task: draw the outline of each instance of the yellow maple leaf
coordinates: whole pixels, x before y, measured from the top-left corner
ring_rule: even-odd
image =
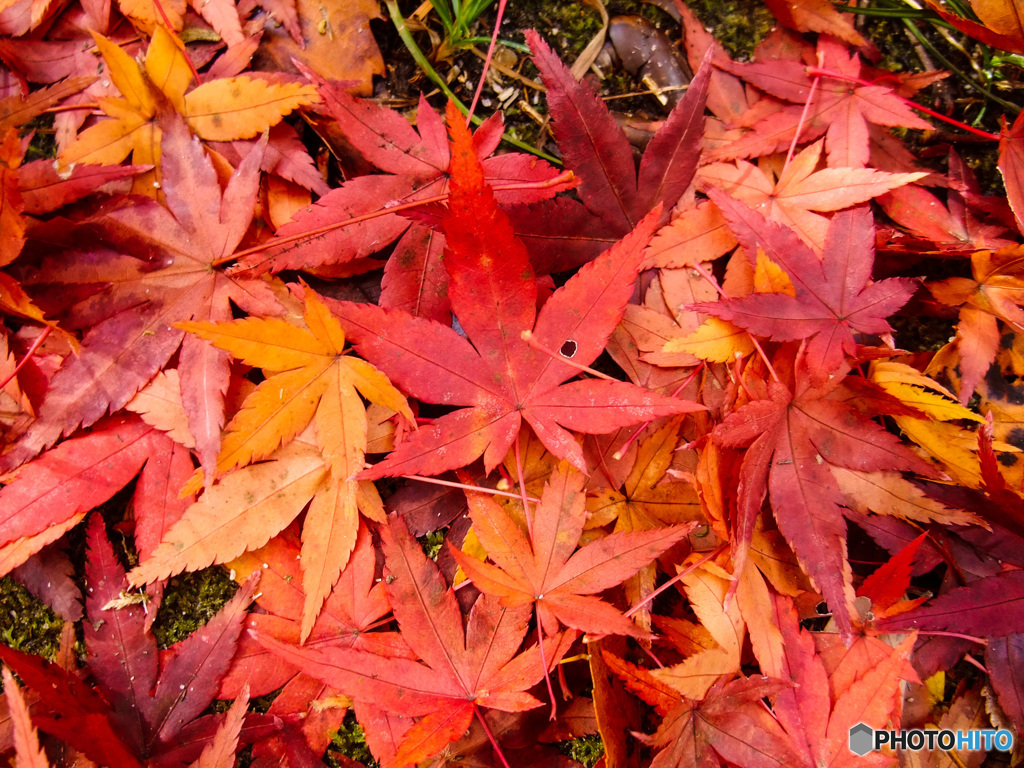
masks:
[[[97,101],[107,118],[86,129],[61,154],[59,160],[62,167],[81,162],[108,165],[120,163],[131,153],[134,163],[159,166],[161,137],[159,114],[169,106],[185,117],[190,127],[200,138],[211,141],[228,141],[254,137],[276,124],[293,110],[318,101],[315,86],[289,83],[277,84],[247,76],[208,81],[187,92],[193,72],[179,43],[165,28],[157,26],[154,32],[144,60],[141,64],[127,54],[120,46],[97,33],[93,35],[109,76],[124,98],[102,98]],[[152,195],[157,177],[151,174],[137,177],[133,191]]]
[[[344,354],[345,335],[342,327],[313,291],[305,290],[305,329],[278,318],[248,318],[224,323],[186,322],[176,326],[195,334],[251,365],[272,372],[247,398],[228,426],[215,471],[215,477],[275,454],[278,460],[254,466],[251,472],[235,472],[210,489],[167,534],[151,558],[131,574],[136,585],[236,557],[244,551],[258,547],[288,524],[312,497],[305,521],[302,556],[305,602],[301,637],[306,638],[325,599],[348,559],[355,542],[359,512],[383,522],[383,508],[372,484],[353,479],[363,467],[367,440],[367,417],[361,396],[413,420],[413,416],[403,396],[376,368],[364,361]],[[312,424],[315,448],[293,455],[283,463],[279,449]],[[198,491],[203,481],[202,471],[197,472],[182,491],[183,496]]]

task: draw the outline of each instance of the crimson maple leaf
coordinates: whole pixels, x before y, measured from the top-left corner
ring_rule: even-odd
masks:
[[[727,417],[713,432],[715,441],[727,447],[747,447],[740,471],[734,561],[740,571],[764,496],[767,489],[778,528],[787,539],[805,572],[812,578],[831,607],[844,640],[852,640],[853,587],[851,570],[846,557],[846,531],[843,516],[844,496],[831,470],[833,466],[863,471],[904,470],[930,475],[934,472],[895,437],[842,402],[843,391],[839,386],[845,377],[837,375],[827,383],[816,384],[798,356],[792,387],[769,379],[762,398],[753,400]]]
[[[880,643],[876,657],[849,653],[845,661],[861,662],[847,686],[841,686],[835,673],[831,680],[822,656],[815,652],[815,635],[799,627],[797,614],[789,598],[776,595],[771,613],[782,636],[782,656],[772,663],[773,669],[762,671],[793,681],[795,686],[781,692],[774,704],[774,715],[801,750],[802,758],[793,765],[853,768],[860,765],[887,766],[894,764],[892,757],[878,751],[859,758],[849,750],[849,730],[858,723],[865,723],[875,728],[885,728],[890,721],[897,719],[902,702],[901,679],[913,680],[915,676],[908,660],[916,638],[916,632],[906,636],[895,648]]]
[[[335,647],[352,648],[390,657],[415,658],[398,631],[372,631],[391,610],[382,580],[375,579],[376,555],[368,529],[362,524],[349,561],[327,599],[305,644],[306,648]],[[283,661],[246,633],[242,635],[232,666],[221,683],[218,699],[235,699],[246,685],[251,687],[253,695],[260,696],[279,691],[267,714],[282,717],[300,717],[301,728],[312,750],[321,755],[330,743],[330,734],[341,726],[347,709],[332,705],[341,692],[320,680],[304,674],[296,667]],[[271,638],[288,643],[299,644],[305,594],[302,587],[299,527],[293,524],[259,550],[246,553],[230,563],[235,580],[242,585],[253,572],[262,573],[255,602],[265,613],[249,613],[246,626]],[[254,749],[254,756],[271,753],[281,745],[261,741]]]
[[[649,212],[659,206],[664,218],[690,185],[699,161],[711,65],[708,56],[682,98],[650,142],[637,169],[629,141],[600,97],[585,84],[578,81],[535,31],[526,31],[526,39],[545,85],[553,133],[568,168],[579,178],[579,202],[566,197],[530,206],[517,206],[509,211],[516,232],[528,247],[535,266],[542,273],[564,271],[580,266],[632,231]]]
[[[652,234],[657,214],[649,215],[630,236],[582,269],[551,297],[537,315],[537,284],[526,253],[486,183],[469,134],[454,107],[449,107],[449,128],[453,137],[450,211],[443,222],[449,250],[444,261],[450,277],[452,309],[469,339],[438,323],[369,305],[330,302],[361,355],[387,374],[404,391],[427,402],[471,407],[443,416],[410,436],[384,461],[359,475],[366,479],[409,473],[435,474],[467,465],[483,454],[488,473],[505,457],[525,419],[552,453],[586,472],[582,449],[567,428],[589,433],[601,433],[651,418],[698,410],[704,407],[640,389],[632,384],[590,379],[562,384],[579,371],[530,346],[522,335],[531,333],[540,345],[577,364],[588,365],[603,351],[608,339],[621,318],[640,268],[642,250]]]
[[[751,258],[761,250],[773,262],[782,267],[792,282],[795,294],[764,293],[694,305],[694,309],[725,319],[755,334],[779,341],[810,339],[807,351],[808,361],[817,367],[816,378],[823,380],[842,364],[844,354],[853,355],[856,350],[855,333],[882,334],[892,330],[886,319],[907,302],[914,292],[913,281],[901,277],[869,283],[873,262],[874,229],[870,212],[863,207],[837,213],[829,224],[821,259],[793,231],[767,220],[759,213],[717,190],[709,189],[708,193],[726,217],[734,234]]]
[[[534,708],[542,703],[527,692],[544,674],[540,648],[536,644],[520,654],[518,650],[527,633],[530,614],[529,607],[504,608],[486,594],[476,601],[465,629],[456,596],[398,517],[392,514],[389,525],[381,530],[385,559],[385,587],[403,635],[422,663],[406,658],[388,658],[338,645],[302,648],[257,635],[257,640],[283,659],[354,698],[396,714],[421,718],[405,735],[395,763],[402,766],[428,758],[464,733],[480,706],[514,713]],[[545,658],[554,664],[568,648],[567,635],[546,640]]]
[[[225,393],[228,381],[228,354],[190,336],[171,324],[185,320],[224,321],[232,319],[231,300],[252,314],[273,315],[283,312],[270,283],[261,279],[227,276],[215,266],[233,251],[248,229],[257,196],[262,148],[256,147],[241,163],[222,193],[211,161],[183,123],[173,121],[163,128],[164,174],[162,183],[168,208],[148,199],[134,198],[125,206],[89,220],[87,227],[114,247],[92,255],[88,267],[79,253],[71,263],[56,257],[40,271],[42,281],[110,283],[112,287],[75,307],[73,316],[80,324],[92,326],[83,339],[80,354],[69,357],[52,380],[37,419],[15,446],[0,458],[0,469],[11,470],[80,426],[90,426],[108,411],[117,411],[166,364],[180,346],[181,392],[191,431],[204,466],[213,468],[220,445]]]
[[[289,223],[278,229],[277,236],[287,238],[366,214],[442,194],[447,190],[450,155],[441,118],[422,96],[417,111],[417,128],[413,128],[402,114],[351,96],[343,89],[306,72],[318,84],[324,110],[335,120],[333,124],[365,159],[386,173],[355,177],[325,195],[313,206],[300,209]],[[238,267],[257,271],[314,268],[323,265],[340,264],[372,255],[398,240],[385,267],[380,304],[443,322],[449,322],[448,277],[440,259],[445,245],[444,234],[395,212],[386,214],[324,232],[313,238],[307,238],[274,247],[241,260]],[[496,192],[502,204],[537,202],[569,188],[571,184],[537,185],[555,178],[559,171],[536,157],[518,153],[486,157],[495,151],[502,137],[501,113],[497,113],[480,126],[472,141],[483,160],[484,175],[491,185],[533,184],[530,188]]]
[[[88,620],[84,629],[87,665],[98,686],[96,691],[62,669],[0,645],[0,655],[40,696],[43,711],[35,718],[36,725],[79,749],[102,765],[137,766],[173,751],[184,763],[198,756],[205,743],[215,736],[217,717],[190,725],[211,703],[234,652],[258,578],[251,579],[204,627],[170,648],[166,655],[160,656],[155,638],[147,629],[147,618],[142,604],[125,600],[126,575],[106,536],[103,520],[98,514],[91,519],[87,536],[89,555],[86,564]],[[177,738],[188,725],[192,737],[203,731],[207,736],[187,739],[188,747],[182,752]]]
[[[825,134],[829,167],[861,168],[868,164],[870,143],[869,123],[884,126],[898,126],[928,130],[931,125],[915,114],[907,103],[896,94],[908,96],[946,75],[940,72],[902,77],[885,71],[865,72],[856,52],[852,52],[837,39],[822,34],[818,41],[817,52],[824,69],[836,72],[840,77],[822,77],[816,88],[804,62],[798,59],[764,61],[747,64],[717,61],[717,64],[772,95],[793,103],[773,111],[754,125],[747,137],[720,146],[712,154],[712,159],[719,160],[761,156],[785,149],[798,132],[803,139],[815,139]],[[843,79],[862,80],[878,74],[878,84],[864,84]]]
[[[474,584],[486,594],[497,595],[505,606],[536,605],[540,623],[547,634],[553,634],[561,624],[590,633],[618,633],[644,637],[648,635],[618,610],[593,595],[620,583],[634,574],[687,535],[697,524],[693,523],[643,531],[615,533],[577,549],[587,515],[583,490],[587,478],[563,465],[552,476],[535,511],[529,541],[521,529],[493,499],[477,493],[469,494],[471,515],[476,536],[496,565],[482,562],[452,547],[452,553]]]
[[[365,525],[361,525],[351,558],[324,604],[310,635],[303,644],[306,648],[333,647],[351,648],[388,657],[413,657],[401,635],[395,632],[367,631],[392,611],[382,582],[374,580],[376,561],[370,534]],[[290,526],[261,548],[244,554],[229,563],[236,581],[241,583],[254,572],[262,571],[260,591],[255,600],[264,613],[250,615],[247,626],[270,638],[295,644],[300,643],[300,626],[305,598],[301,583],[300,550],[301,543],[296,526]],[[250,683],[254,695],[262,695],[293,684],[299,672],[295,667],[285,664],[249,636],[243,636],[232,668],[222,684],[220,698],[234,698],[244,683]]]

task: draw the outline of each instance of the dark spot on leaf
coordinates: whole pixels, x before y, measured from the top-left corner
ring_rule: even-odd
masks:
[[[1015,427],[1008,432],[1005,438],[1005,441],[1016,447],[1024,449],[1024,428],[1019,427]]]
[[[576,355],[578,347],[577,343],[572,340],[567,340],[561,347],[559,351],[562,356],[571,359]]]

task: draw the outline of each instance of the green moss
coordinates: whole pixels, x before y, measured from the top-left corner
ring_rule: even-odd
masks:
[[[948,318],[921,316],[899,315],[888,318],[890,323],[894,330],[896,342],[899,348],[911,351],[935,351],[946,345],[956,333],[955,321]]]
[[[165,591],[163,600],[152,628],[161,649],[181,641],[208,622],[235,593],[239,587],[220,566],[193,573],[188,573],[172,578]]]
[[[332,736],[331,743],[324,757],[327,764],[335,768],[340,764],[333,756],[340,755],[373,768],[378,765],[366,743],[365,735],[362,727],[357,721],[353,712],[349,711],[340,729]]]
[[[688,0],[687,5],[723,46],[733,58],[742,60],[749,59],[755,48],[775,25],[775,18],[759,0]]]
[[[438,555],[444,542],[445,534],[445,530],[439,530],[428,533],[424,536],[417,538],[425,554],[432,560],[436,561]]]
[[[523,43],[522,30],[535,29],[547,40],[563,59],[573,61],[601,27],[600,17],[594,9],[582,2],[565,2],[553,3],[548,0],[520,0],[515,3],[508,4],[502,28],[517,31],[510,38]]]
[[[561,742],[559,746],[560,751],[571,759],[583,765],[587,768],[591,768],[604,754],[604,746],[600,735],[594,734],[592,735],[585,735],[569,741]]]
[[[63,620],[58,617],[45,605],[14,579],[8,576],[0,579],[0,642],[23,652],[42,656],[51,660],[55,659],[59,647]]]
[[[26,134],[33,130],[32,138],[23,162],[28,162],[40,159],[54,160],[57,155],[57,147],[55,139],[54,120],[54,114],[44,114],[38,116],[22,127],[22,135]]]

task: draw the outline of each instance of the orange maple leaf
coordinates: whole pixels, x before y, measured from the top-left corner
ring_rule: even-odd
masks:
[[[301,457],[309,466],[295,500],[316,495],[305,520],[302,555],[305,600],[301,634],[303,640],[309,634],[323,601],[347,562],[357,537],[359,508],[377,520],[384,520],[375,492],[354,478],[363,467],[367,435],[367,418],[360,396],[414,419],[403,397],[377,369],[360,359],[343,355],[345,337],[340,325],[312,290],[306,290],[305,306],[306,330],[279,318],[247,318],[226,323],[188,322],[177,324],[250,364],[273,372],[252,393],[229,424],[215,471],[217,475],[267,457],[314,421],[316,432],[314,455]],[[132,573],[132,582],[138,584],[162,578],[182,568],[193,569],[236,557],[253,544],[248,542],[239,550],[236,534],[224,532],[225,511],[211,516],[209,499],[194,505],[149,559]],[[268,532],[266,523],[254,526],[262,537],[257,546],[279,531],[302,507],[279,517],[280,527]],[[253,495],[247,481],[222,484],[216,498],[235,487],[243,499]],[[197,471],[182,493],[193,493],[202,485],[202,471]],[[252,504],[241,504],[243,510],[252,510]]]

